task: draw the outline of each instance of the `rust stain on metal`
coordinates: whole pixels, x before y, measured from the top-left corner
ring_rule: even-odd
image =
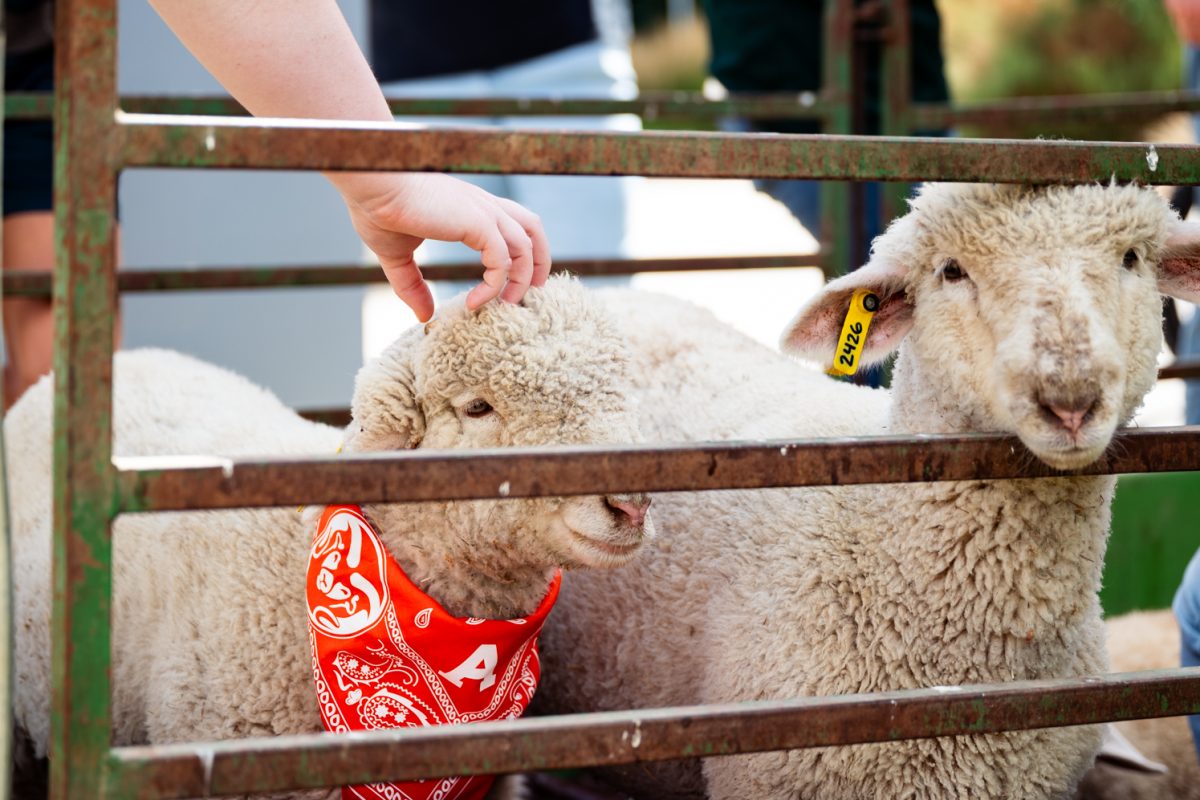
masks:
[[[378,266],[340,265],[295,267],[285,266],[262,266],[207,268],[163,268],[122,271],[116,276],[120,292],[157,292],[168,291],[352,285],[387,282]],[[634,273],[748,269],[789,268],[804,266],[820,266],[822,257],[819,253],[780,255],[660,258],[648,259],[566,259],[554,261],[554,272],[590,276],[626,275]],[[8,270],[3,273],[3,293],[8,296],[49,296],[52,290],[52,276],[46,272],[31,270]],[[422,266],[422,273],[427,280],[470,280],[479,278],[481,268],[477,262]]]
[[[1064,475],[1200,470],[1200,426],[1191,428],[1123,430],[1118,435],[1120,446],[1102,460],[1076,473],[1063,473],[1029,458],[1017,438],[996,433],[909,437],[895,436],[796,441],[702,443],[688,445],[503,449],[436,453],[411,452],[303,460],[230,460],[227,466],[184,466],[168,457],[118,459],[123,512],[335,502],[350,496],[365,502],[410,502],[430,500],[500,498],[496,487],[518,474],[506,497],[597,494],[631,491],[685,491],[906,482],[1056,477]],[[780,470],[780,448],[789,450],[788,470]]]
[[[1200,710],[1200,669],[1173,670],[980,686],[917,689],[860,695],[586,714],[471,725],[371,732],[352,736],[312,735],[194,745],[173,745],[116,749],[113,758],[115,779],[126,785],[151,785],[158,797],[186,797],[283,790],[379,780],[405,780],[464,774],[504,773],[667,760],[689,757],[985,733],[1184,714]]]
[[[578,132],[475,129],[412,130],[384,124],[346,128],[317,121],[249,121],[198,117],[183,123],[169,117],[126,115],[121,118],[121,160],[127,166],[251,168],[346,170],[384,169],[491,173],[637,175],[669,177],[782,178],[973,181],[1017,183],[1076,183],[1115,179],[1160,184],[1200,183],[1200,146],[1161,145],[1162,163],[1153,171],[1147,166],[1144,146],[1136,143],[1091,144],[1071,141],[965,140],[925,138],[763,134]],[[211,151],[205,143],[211,135],[217,144]]]

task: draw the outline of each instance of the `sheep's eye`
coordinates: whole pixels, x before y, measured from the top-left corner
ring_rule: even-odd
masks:
[[[1133,269],[1138,262],[1138,255],[1135,250],[1130,249],[1124,254],[1123,261],[1123,265],[1125,269]]]
[[[493,411],[493,407],[486,401],[482,399],[476,399],[467,403],[462,410],[467,417],[478,418],[485,416]]]
[[[957,282],[962,280],[967,277],[967,273],[955,259],[949,259],[942,265],[941,274],[944,280],[948,282]]]

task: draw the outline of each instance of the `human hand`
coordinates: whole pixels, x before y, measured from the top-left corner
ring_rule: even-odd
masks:
[[[551,265],[549,247],[539,218],[517,203],[493,195],[473,185],[446,175],[430,173],[345,173],[327,175],[341,191],[349,209],[353,225],[369,249],[376,254],[393,291],[425,322],[435,311],[432,295],[412,254],[426,238],[462,242],[482,254],[483,282],[467,294],[467,308],[475,309],[498,296],[506,302],[519,303],[528,288],[545,284]]]
[[[1165,0],[1165,6],[1171,17],[1178,33],[1185,41],[1195,44],[1200,43],[1200,0]]]

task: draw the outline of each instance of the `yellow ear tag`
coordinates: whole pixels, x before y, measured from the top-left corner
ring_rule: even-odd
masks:
[[[850,376],[856,373],[860,365],[860,359],[872,319],[880,304],[879,297],[868,289],[859,289],[853,293],[840,334],[833,365],[826,373],[835,376]]]

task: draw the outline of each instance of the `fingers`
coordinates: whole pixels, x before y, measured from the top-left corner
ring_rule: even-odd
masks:
[[[417,265],[411,256],[400,259],[381,259],[381,266],[388,281],[394,292],[416,315],[420,322],[426,322],[433,317],[434,309],[434,302],[432,294]]]
[[[530,286],[543,286],[549,274],[552,264],[549,244],[540,219],[537,215],[517,203],[505,198],[499,198],[500,206],[521,226],[532,242],[533,250],[533,274],[530,282]]]
[[[519,303],[528,289],[534,272],[533,244],[531,238],[515,220],[506,216],[499,219],[499,228],[508,246],[512,261],[508,276],[508,282],[500,294],[501,299],[514,304]]]
[[[499,295],[506,282],[513,263],[509,244],[501,232],[498,221],[493,218],[483,222],[469,230],[462,240],[468,246],[480,252],[484,268],[483,283],[475,287],[468,293],[466,301],[468,309],[473,310],[492,300]]]
[[[474,288],[467,296],[468,308],[474,309],[498,296],[506,302],[519,303],[530,286],[539,286],[545,283],[550,267],[549,247],[539,219],[534,214],[513,201],[487,195],[491,222],[469,232],[462,241],[480,252],[484,267],[483,284]]]

